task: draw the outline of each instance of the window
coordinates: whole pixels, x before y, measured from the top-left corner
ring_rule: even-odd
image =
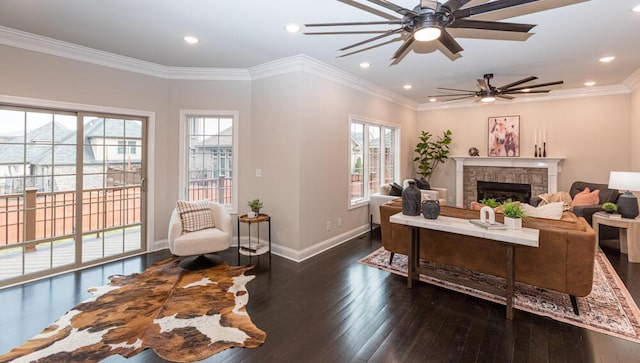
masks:
[[[370,195],[379,192],[380,185],[396,181],[399,176],[398,163],[399,147],[398,143],[399,129],[395,127],[376,121],[372,121],[359,117],[350,116],[350,177],[349,198],[351,207],[366,203]]]
[[[127,144],[128,145],[130,150],[130,154],[136,154],[137,152],[136,143],[137,145],[136,141],[128,141]]]
[[[117,143],[118,147],[117,148],[117,152],[119,155],[123,155],[125,152],[125,141],[123,140],[118,140]]]
[[[233,171],[238,169],[235,159],[237,143],[237,112],[196,111],[181,111],[183,122],[181,129],[183,136],[184,147],[181,148],[184,154],[182,168],[184,175],[181,180],[184,199],[191,200],[206,199],[218,202],[225,205],[229,210],[233,211],[237,209],[236,195],[237,196],[235,175]]]

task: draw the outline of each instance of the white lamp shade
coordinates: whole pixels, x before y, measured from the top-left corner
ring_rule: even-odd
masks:
[[[640,191],[640,172],[631,172],[611,171],[608,186],[609,188],[613,189],[629,191]]]

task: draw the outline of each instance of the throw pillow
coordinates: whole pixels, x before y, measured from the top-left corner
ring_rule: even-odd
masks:
[[[391,184],[391,190],[390,195],[393,196],[401,197],[402,195],[403,187],[397,184],[398,183],[395,183]]]
[[[177,207],[178,213],[181,219],[183,232],[192,232],[204,229],[215,228],[213,216],[208,200],[197,200],[195,201],[177,201]]]
[[[535,207],[528,204],[520,204],[527,216],[532,217],[560,220],[563,216],[564,202],[553,202],[541,206]]]
[[[424,179],[420,179],[414,178],[416,185],[419,189],[425,190],[429,190],[431,189],[429,181],[427,181]]]
[[[564,210],[572,210],[572,199],[569,193],[564,191],[554,193],[546,193],[538,195],[541,200],[538,206],[540,206],[551,203],[558,202],[563,202]]]
[[[379,194],[382,195],[390,195],[391,191],[391,185],[389,184],[384,184],[380,186],[380,189]]]
[[[599,204],[599,190],[597,189],[592,192],[588,187],[582,191],[576,194],[573,199],[572,207],[579,206],[595,205]]]

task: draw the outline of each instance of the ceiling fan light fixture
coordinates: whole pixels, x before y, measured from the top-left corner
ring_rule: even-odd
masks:
[[[495,101],[497,99],[494,96],[490,95],[486,95],[481,98],[481,102],[486,103],[490,103]]]
[[[431,97],[430,99],[429,97],[429,102],[430,102],[432,103],[437,101],[437,98],[433,97]]]
[[[439,38],[442,32],[441,28],[436,26],[428,26],[418,29],[414,34],[414,39],[417,41],[424,42],[431,41],[435,40]]]
[[[522,89],[521,92],[523,93],[527,93],[531,91],[531,89],[529,88],[524,88],[526,89]]]

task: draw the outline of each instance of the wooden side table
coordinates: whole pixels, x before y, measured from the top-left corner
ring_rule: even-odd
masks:
[[[592,221],[594,231],[599,245],[599,225],[607,225],[619,228],[620,248],[621,253],[628,254],[628,262],[640,263],[640,217],[636,217],[635,219],[619,218],[610,218],[605,212],[597,212],[593,214]]]
[[[244,255],[249,257],[249,263],[251,263],[251,258],[254,256],[258,256],[268,253],[269,257],[269,268],[271,265],[271,217],[266,214],[260,213],[256,218],[249,218],[246,214],[238,216],[238,236],[237,240],[238,254],[238,265],[240,265],[240,256]],[[260,223],[267,222],[269,231],[268,232],[268,240],[266,245],[260,238]],[[240,223],[248,224],[248,243],[241,243]],[[252,240],[251,229],[252,224],[255,224],[257,228],[257,236],[255,240]]]

